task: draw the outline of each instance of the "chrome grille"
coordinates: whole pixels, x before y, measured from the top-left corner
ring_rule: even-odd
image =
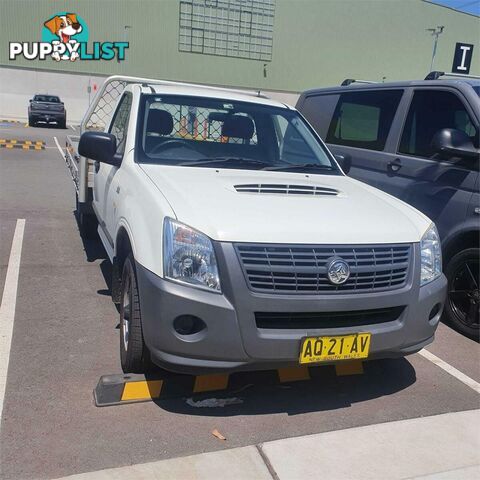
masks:
[[[245,184],[243,185],[235,185],[234,187],[238,193],[244,193],[275,194],[298,195],[309,195],[336,196],[339,192],[336,190],[331,188],[312,185],[296,185],[274,184]]]
[[[246,244],[242,243],[235,246],[250,289],[254,291],[274,293],[302,293],[363,291],[361,292],[388,290],[404,287],[407,280],[411,258],[412,247],[408,244],[341,246],[324,246],[256,244]],[[327,265],[334,258],[343,258],[350,266],[350,277],[343,285],[332,285],[327,278]]]

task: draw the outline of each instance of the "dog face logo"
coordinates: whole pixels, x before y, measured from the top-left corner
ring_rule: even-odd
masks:
[[[52,44],[56,44],[60,43],[74,45],[78,41],[72,37],[76,36],[81,33],[84,29],[76,13],[66,13],[64,14],[57,14],[45,22],[44,25],[55,38],[51,42]],[[62,55],[57,51],[52,54],[52,58],[59,62],[61,59],[74,61],[79,57],[79,53],[76,51],[72,51],[69,56],[66,54]]]
[[[63,43],[69,42],[71,37],[81,32],[82,28],[81,24],[78,22],[76,14],[69,13],[60,16],[56,15],[52,18],[44,23],[44,26],[48,28],[50,32],[58,36]]]

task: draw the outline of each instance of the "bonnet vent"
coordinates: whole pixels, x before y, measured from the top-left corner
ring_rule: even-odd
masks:
[[[295,195],[305,195],[328,196],[335,196],[339,194],[337,190],[325,187],[308,185],[296,185],[274,184],[246,184],[242,185],[235,185],[234,187],[238,193],[244,193],[272,194]]]

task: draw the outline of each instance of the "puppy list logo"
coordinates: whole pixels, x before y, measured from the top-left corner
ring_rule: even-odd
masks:
[[[44,60],[49,57],[57,61],[65,60],[69,61],[84,60],[112,60],[116,57],[118,61],[125,60],[125,50],[129,48],[129,42],[96,42],[88,43],[89,30],[85,22],[79,15],[74,13],[60,12],[44,22],[42,32],[42,42],[9,42],[9,60],[15,60],[19,54],[29,60]]]

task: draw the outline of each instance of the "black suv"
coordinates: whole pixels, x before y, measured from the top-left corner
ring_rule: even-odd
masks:
[[[422,81],[390,83],[376,83],[347,79],[338,87],[315,89],[304,92],[298,100],[297,107],[326,142],[344,169],[350,176],[387,192],[419,209],[436,223],[442,240],[444,271],[449,281],[449,296],[445,308],[445,319],[466,335],[479,338],[479,253],[480,207],[479,180],[480,80],[466,77],[451,79],[442,72],[432,72]]]
[[[30,126],[36,126],[38,122],[45,122],[48,126],[50,123],[54,123],[61,128],[66,128],[66,112],[64,104],[58,96],[46,94],[36,94],[30,101],[28,109],[28,122]]]

